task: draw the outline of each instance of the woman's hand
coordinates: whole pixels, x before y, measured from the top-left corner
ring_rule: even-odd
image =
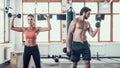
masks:
[[[11,17],[13,17],[13,19],[17,17],[17,15],[15,14]]]
[[[49,15],[45,14],[44,17],[46,19],[50,18],[49,17]]]

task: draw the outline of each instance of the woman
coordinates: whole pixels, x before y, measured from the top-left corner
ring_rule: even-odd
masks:
[[[29,27],[15,27],[14,24],[14,18],[15,20],[16,16],[17,15],[13,16],[12,20],[11,29],[18,32],[24,32],[26,36],[26,40],[25,45],[23,57],[23,68],[28,68],[29,63],[31,55],[32,55],[36,66],[36,68],[41,68],[40,59],[40,55],[39,51],[38,46],[36,43],[37,36],[39,32],[46,31],[50,31],[51,29],[50,20],[49,22],[49,17],[45,15],[44,14],[44,18],[46,18],[48,26],[49,27],[35,27],[35,22],[34,15],[30,14],[29,13],[27,18],[28,20]]]

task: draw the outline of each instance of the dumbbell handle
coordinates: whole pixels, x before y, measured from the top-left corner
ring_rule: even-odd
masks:
[[[97,23],[100,23],[101,21],[102,20],[97,20]]]
[[[13,18],[14,18],[18,17],[17,16],[15,13],[13,16],[12,14]]]
[[[8,13],[8,17],[10,17],[14,16],[15,19],[17,16],[17,18],[21,18],[21,14],[16,14]]]

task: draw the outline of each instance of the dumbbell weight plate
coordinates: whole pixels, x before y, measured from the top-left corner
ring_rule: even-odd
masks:
[[[21,18],[21,14],[17,14],[17,18]]]

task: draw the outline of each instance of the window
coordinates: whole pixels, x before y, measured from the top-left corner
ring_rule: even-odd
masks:
[[[50,14],[56,14],[54,15],[53,16],[51,20],[50,19],[52,30],[50,32],[50,41],[60,41],[61,40],[60,36],[61,38],[61,34],[60,27],[61,29],[60,22],[61,24],[60,20],[57,20],[57,14],[61,14],[61,3],[57,2],[52,3],[52,1],[49,6],[50,12],[49,10]]]
[[[1,24],[0,31],[0,35],[1,33],[0,38],[0,42],[4,42],[4,12],[0,10],[0,20],[1,18],[0,23],[1,21],[0,26]]]
[[[38,35],[37,41],[44,42],[48,42],[48,31],[46,32],[40,32]],[[45,27],[47,26],[47,21],[45,20],[41,21],[37,21],[36,19],[36,26]]]
[[[101,21],[101,26],[100,31],[93,39],[87,32],[87,39],[90,41],[100,41],[98,42],[104,41],[108,41],[112,42],[112,40],[115,41],[120,41],[120,39],[118,37],[120,33],[120,31],[117,29],[120,29],[119,25],[120,25],[118,22],[119,21],[120,13],[120,3],[116,2],[113,2],[113,4],[105,4],[105,2],[74,2],[72,3],[73,9],[74,9],[76,13],[76,17],[80,16],[78,15],[80,11],[80,9],[84,6],[86,6],[92,9],[90,17],[89,16],[88,20],[90,23],[94,31],[94,29],[96,29],[95,25],[96,21],[95,19],[95,15],[99,13],[105,14],[105,19]],[[38,37],[37,41],[44,42],[49,42],[58,41],[62,41],[60,40],[64,37],[61,37],[66,35],[62,35],[62,29],[63,29],[62,27],[63,21],[57,20],[56,14],[57,15],[62,13],[61,10],[62,12],[61,5],[62,5],[61,2],[38,2],[38,5],[36,9],[34,7],[34,3],[29,2],[25,3],[27,2],[23,3],[23,13],[27,13],[28,14],[30,13],[35,14],[36,18],[36,26],[40,26],[42,27],[47,26],[47,22],[46,20],[42,20],[38,21],[37,19],[37,15],[40,14],[52,14],[52,18],[50,20],[51,25],[52,29],[49,33],[49,31],[47,32],[41,32],[38,36]],[[27,17],[26,15],[22,16],[24,17],[23,20],[24,18],[23,22],[24,20],[24,26],[28,26],[26,22],[27,22]],[[113,14],[112,11],[110,9],[112,8],[113,5]],[[114,22],[113,26],[112,24]],[[113,34],[110,33],[113,32]],[[113,27],[111,27],[112,25]],[[112,18],[114,19],[111,19]]]
[[[35,9],[34,3],[32,3],[26,2],[28,3],[23,3],[23,14],[33,14],[34,12],[34,7]]]
[[[36,9],[36,15],[37,13],[36,18],[36,26],[41,27],[46,27],[47,25],[47,21],[45,20],[37,20],[37,15],[42,14],[48,14],[48,3],[46,2],[42,2],[44,3],[38,3],[38,5]],[[40,32],[38,35],[37,41],[40,42],[48,42],[49,41],[48,38],[48,31],[46,32]]]
[[[110,8],[110,3],[104,2],[100,2],[99,5],[99,12],[102,13],[110,13],[111,11],[110,10],[111,6]]]
[[[49,5],[49,10],[50,8],[49,12],[55,14],[53,13],[58,14],[56,13],[61,14],[61,3],[59,2],[52,2],[54,3],[50,2]]]
[[[83,2],[81,3],[82,2],[77,3],[79,2],[74,2],[73,5],[73,9],[74,9],[76,13],[80,13],[81,8],[84,7],[84,3]]]
[[[46,2],[41,2],[43,3],[38,3],[38,5],[36,9],[36,13],[39,14],[43,14],[48,13],[48,3]]]
[[[95,2],[89,2],[84,4],[86,5],[84,6],[88,7],[92,10],[91,13],[97,13],[98,5],[97,7],[97,2],[93,3]],[[94,19],[93,18],[93,20],[94,20]]]
[[[113,41],[120,41],[120,15],[113,15],[113,23],[114,21],[113,28]]]
[[[4,33],[5,29],[4,26],[5,28],[4,17],[4,11],[2,10],[0,10],[0,20],[1,18],[0,23],[0,44],[1,42],[5,42],[4,39],[5,41],[4,35],[5,37],[5,31]],[[4,0],[1,0],[0,4],[0,8],[4,9]]]
[[[50,32],[50,40],[53,41],[60,41],[60,35],[61,37],[60,32],[60,21],[58,21],[56,15],[53,15],[53,18],[50,20],[52,29]]]
[[[95,30],[96,29],[95,24],[96,23],[95,16],[97,13],[97,2],[93,3],[95,2],[89,2],[87,3],[86,1],[85,6],[90,8],[92,10],[91,13],[90,18],[89,16],[88,20],[93,30]],[[90,41],[98,41],[98,32],[94,38],[89,35],[91,34],[87,33],[87,39]]]
[[[120,2],[116,3],[113,3],[113,13],[120,13]]]
[[[110,41],[110,35],[111,37],[110,30],[111,27],[109,26],[111,25],[110,20],[110,15],[106,15],[105,18],[106,19],[101,21],[100,36],[100,41]],[[106,27],[107,27],[107,28],[106,29]]]
[[[116,3],[113,3],[113,41],[120,41],[120,37],[119,39],[120,35],[120,29],[119,31],[120,27],[120,2]]]
[[[96,20],[95,19],[95,15],[90,15],[90,18],[89,16],[88,20],[93,30],[97,29],[96,28],[95,26]],[[98,41],[98,32],[94,38],[89,35],[89,33],[87,33],[87,39],[90,41]]]

